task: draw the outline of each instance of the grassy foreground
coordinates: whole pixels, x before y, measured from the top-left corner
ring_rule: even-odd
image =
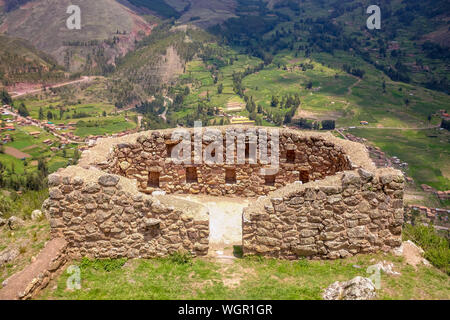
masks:
[[[237,259],[233,262],[226,263],[200,258],[183,261],[172,258],[128,261],[124,259],[116,260],[84,260],[73,263],[81,267],[81,290],[72,291],[66,290],[66,281],[70,275],[66,271],[40,295],[37,299],[154,299],[243,299],[290,299],[294,300],[309,299],[321,299],[323,290],[335,281],[345,281],[359,275],[369,277],[366,271],[369,266],[384,260],[393,262],[400,276],[381,275],[381,288],[377,293],[378,299],[450,299],[450,281],[446,274],[432,267],[419,267],[417,270],[403,262],[403,258],[380,254],[376,255],[360,255],[346,260],[326,261],[282,261],[256,257]]]

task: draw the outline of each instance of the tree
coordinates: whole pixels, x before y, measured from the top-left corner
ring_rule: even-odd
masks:
[[[18,109],[18,112],[20,116],[25,117],[29,116],[29,113],[24,103],[21,103]]]
[[[218,94],[222,94],[223,90],[223,84],[219,84],[218,89]]]
[[[323,120],[322,123],[322,129],[325,130],[334,130],[335,128],[335,120]]]
[[[40,172],[43,177],[47,177],[49,173],[48,168],[47,162],[46,162],[45,158],[41,158],[39,159],[38,160],[38,171]]]
[[[272,107],[277,107],[279,103],[279,101],[277,97],[273,96],[272,95],[271,106]]]
[[[40,107],[39,112],[39,120],[43,120],[44,118],[44,113],[42,107]]]
[[[10,105],[12,103],[12,99],[8,92],[6,90],[2,89],[2,91],[0,93],[0,98],[2,105]]]
[[[441,123],[441,128],[443,128],[449,131],[450,131],[450,120],[447,120],[443,119]]]
[[[54,119],[53,118],[53,113],[50,111],[48,111],[47,115],[47,119],[50,120]]]

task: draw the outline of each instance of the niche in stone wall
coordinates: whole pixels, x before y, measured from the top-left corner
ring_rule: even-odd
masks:
[[[148,185],[151,187],[155,188],[159,188],[160,186],[160,172],[150,172],[149,175],[149,180]]]
[[[300,170],[299,176],[300,180],[301,181],[303,182],[301,183],[308,183],[310,180],[309,175],[309,171],[307,170]]]
[[[186,170],[186,183],[198,183],[198,177],[197,168],[195,167],[187,167]]]
[[[295,163],[295,150],[287,150],[286,157],[286,162],[289,163]]]
[[[178,143],[178,141],[167,141],[166,144],[167,158],[172,158],[172,152],[174,148]]]
[[[276,175],[266,175],[264,176],[265,178],[265,185],[268,186],[274,186],[275,184]]]
[[[237,182],[236,174],[236,170],[234,169],[226,169],[225,174],[225,180],[227,184],[236,184]]]

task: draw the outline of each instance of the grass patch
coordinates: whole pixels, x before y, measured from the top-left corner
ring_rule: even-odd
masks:
[[[419,245],[425,252],[425,258],[431,262],[435,266],[450,275],[450,245],[449,240],[437,234],[433,226],[415,225],[417,226],[406,225],[403,231],[403,236],[404,240],[410,240]]]
[[[404,264],[402,258],[381,254],[375,255],[359,255],[345,260],[325,261],[311,261],[307,260],[287,261],[257,257],[248,257],[226,264],[202,258],[194,258],[187,263],[177,255],[165,258],[146,260],[131,260],[124,264],[122,258],[117,262],[107,261],[106,266],[115,266],[106,272],[104,260],[97,261],[81,262],[82,290],[72,291],[66,290],[66,282],[70,274],[64,273],[57,281],[57,288],[53,292],[51,284],[38,299],[116,299],[120,300],[131,299],[147,299],[156,300],[163,299],[226,300],[277,299],[297,300],[308,299],[318,300],[322,298],[323,290],[334,282],[350,280],[356,276],[370,276],[366,271],[367,267],[383,260],[392,261],[396,271],[402,272],[400,276],[390,276],[382,274],[382,287],[377,293],[379,299],[447,299],[450,295],[450,284],[448,276],[435,268],[420,267],[416,270],[410,266]],[[355,269],[354,264],[361,267]]]

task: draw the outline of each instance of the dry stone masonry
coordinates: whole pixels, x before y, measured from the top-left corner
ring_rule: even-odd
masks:
[[[70,167],[49,177],[50,197],[44,204],[44,210],[49,214],[53,237],[64,237],[68,242],[69,247],[68,252],[73,257],[86,256],[100,258],[109,258],[125,257],[134,258],[141,257],[145,258],[163,256],[177,251],[186,250],[198,255],[205,255],[208,251],[209,228],[207,215],[202,207],[186,201],[164,197],[151,197],[140,193],[131,182],[117,176],[103,174],[98,171],[74,167]]]
[[[49,177],[50,197],[44,204],[45,213],[50,217],[53,237],[64,237],[68,243],[68,253],[74,257],[87,256],[100,258],[113,257],[151,257],[164,256],[176,251],[187,250],[197,255],[207,255],[209,248],[209,219],[207,209],[201,205],[177,198],[177,194],[207,194],[217,196],[240,196],[254,199],[243,214],[243,249],[245,254],[255,254],[286,259],[305,257],[316,259],[330,259],[343,258],[359,253],[374,252],[380,250],[388,251],[401,245],[401,228],[403,220],[403,177],[400,171],[392,169],[376,169],[363,145],[339,139],[328,133],[306,132],[287,129],[279,129],[280,151],[280,169],[272,174],[261,174],[267,166],[260,162],[235,165],[219,164],[202,164],[192,165],[176,164],[171,157],[171,151],[180,141],[172,139],[173,129],[137,133],[125,137],[100,139],[96,146],[84,152],[78,166],[66,168]],[[217,129],[224,134],[226,129],[253,130],[240,127],[222,127]],[[205,150],[212,141],[203,138],[202,146]],[[250,141],[246,141],[246,157],[250,157]],[[193,144],[196,133],[193,129],[189,129]]]
[[[401,245],[401,235],[403,220],[403,177],[391,170],[382,171],[375,175],[362,169],[358,171],[348,171],[320,181],[303,185],[294,185],[281,189],[267,197],[257,201],[245,211],[243,219],[243,246],[245,254],[260,254],[276,258],[295,259],[299,257],[324,258],[335,259],[348,257],[358,253],[371,253],[381,250],[388,251]]]
[[[188,193],[195,194],[202,193],[217,196],[234,195],[248,197],[263,195],[296,181],[308,182],[326,177],[347,169],[351,169],[351,164],[341,147],[321,136],[311,135],[306,135],[290,130],[283,130],[280,136],[280,166],[276,175],[268,176],[261,174],[261,169],[270,167],[263,164],[257,159],[257,164],[250,164],[248,160],[243,164],[236,164],[236,152],[233,166],[228,164],[225,153],[223,164],[201,164],[189,166],[182,164],[176,164],[171,157],[171,152],[176,144],[181,142],[172,140],[173,129],[160,132],[152,132],[147,135],[138,137],[134,143],[122,143],[115,145],[113,150],[107,162],[101,165],[102,169],[111,173],[137,180],[140,191],[151,194],[155,190],[161,189],[168,193]],[[250,158],[250,139],[247,139],[245,147],[246,158]],[[209,145],[208,139],[203,139],[202,151]],[[224,138],[229,126],[220,129]],[[193,142],[195,133],[191,132],[191,139]],[[269,146],[271,139],[267,137]],[[194,155],[192,150],[192,160]],[[226,145],[224,141],[224,150]]]

